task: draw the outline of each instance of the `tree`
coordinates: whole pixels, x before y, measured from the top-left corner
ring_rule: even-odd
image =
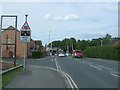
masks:
[[[106,35],[103,39],[103,45],[109,45],[112,39],[112,36],[108,34],[106,34]]]
[[[35,40],[35,42],[39,47],[39,51],[41,51],[43,47],[42,42],[41,40]]]

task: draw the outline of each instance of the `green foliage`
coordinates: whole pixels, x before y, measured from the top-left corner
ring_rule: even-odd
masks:
[[[57,47],[58,49],[62,49],[64,52],[69,51],[69,53],[72,53],[72,49],[77,50],[82,50],[83,51],[89,47],[91,47],[91,48],[95,46],[97,47],[97,50],[100,46],[111,45],[115,43],[113,42],[115,39],[116,38],[112,38],[112,36],[108,34],[107,33],[104,37],[98,38],[94,38],[91,40],[76,40],[76,39],[72,37],[70,38],[66,38],[61,41],[53,41],[52,43],[52,47]],[[93,51],[95,52],[96,50],[94,47]],[[99,55],[102,55],[99,53],[98,51]],[[95,55],[94,55],[95,57],[97,56]],[[49,46],[51,45],[50,43]]]
[[[104,46],[100,47],[102,46],[93,46],[86,49],[85,49],[83,53],[85,57],[96,58],[108,59],[119,60],[120,60],[120,58],[118,54],[119,52],[120,54],[120,44],[119,46],[117,45],[108,45]]]
[[[74,49],[82,50],[83,51],[85,49],[89,46],[89,40],[84,40],[80,41],[80,39],[76,44],[76,48]]]
[[[38,46],[39,44],[39,49],[41,52],[42,47],[43,49],[42,41],[40,40],[35,40],[35,42]]]
[[[41,51],[33,51],[32,54],[32,58],[41,58],[43,55]]]

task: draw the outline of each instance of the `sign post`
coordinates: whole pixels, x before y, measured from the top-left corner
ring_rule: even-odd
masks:
[[[20,31],[20,42],[24,43],[24,61],[23,62],[24,70],[26,70],[26,47],[27,43],[30,43],[31,33],[30,27],[29,26],[27,22],[27,16],[29,15],[24,15],[26,16],[26,20],[22,27]]]

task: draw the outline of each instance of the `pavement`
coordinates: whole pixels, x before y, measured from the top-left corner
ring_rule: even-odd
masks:
[[[17,77],[13,79],[5,88],[67,88],[67,86],[63,77],[57,70],[50,68],[41,66],[33,65],[28,65],[26,71],[21,72],[18,76],[15,76]]]

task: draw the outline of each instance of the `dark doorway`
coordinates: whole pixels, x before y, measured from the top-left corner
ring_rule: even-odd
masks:
[[[11,50],[9,53],[9,57],[13,57],[13,52]]]

